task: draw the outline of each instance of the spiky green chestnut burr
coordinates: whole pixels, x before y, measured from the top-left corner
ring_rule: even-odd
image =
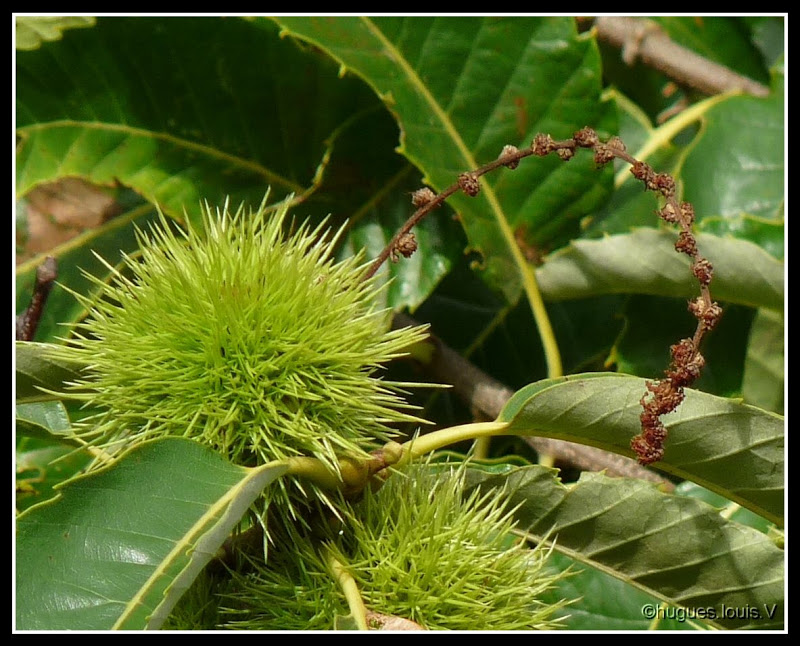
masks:
[[[564,604],[546,604],[538,598],[564,574],[554,574],[545,568],[548,552],[540,547],[531,550],[513,542],[514,522],[501,490],[464,496],[465,467],[440,467],[420,462],[391,477],[378,492],[365,491],[364,498],[352,507],[343,524],[335,526],[327,540],[319,540],[319,534],[297,532],[278,541],[267,563],[252,562],[253,571],[246,575],[238,574],[221,603],[221,616],[229,628],[319,630],[332,629],[337,619],[351,613],[353,605],[347,601],[330,563],[346,571],[355,583],[369,618],[370,612],[410,620],[428,629],[461,630],[525,630],[558,628],[555,614]]]
[[[229,211],[227,203],[222,210],[205,207],[201,227],[178,231],[162,217],[159,226],[139,235],[141,253],[135,258],[128,256],[109,284],[95,279],[101,298],[97,301],[78,296],[91,311],[79,328],[75,339],[57,351],[59,356],[87,366],[82,380],[71,385],[69,395],[102,412],[82,422],[77,432],[83,439],[113,455],[135,443],[163,436],[181,436],[196,439],[220,452],[236,463],[248,466],[295,456],[313,456],[334,467],[339,455],[364,455],[367,449],[392,437],[391,422],[415,420],[399,392],[406,384],[379,379],[379,368],[425,336],[421,329],[388,330],[389,315],[375,306],[380,288],[374,280],[363,281],[362,256],[335,263],[331,247],[342,231],[330,235],[320,226],[314,229],[304,225],[287,236],[287,205],[270,214],[266,209]]]

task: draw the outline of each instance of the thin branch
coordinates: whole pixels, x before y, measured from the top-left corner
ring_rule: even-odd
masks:
[[[648,66],[658,70],[681,85],[689,87],[709,95],[738,90],[763,98],[769,94],[769,88],[722,65],[712,61],[683,46],[677,44],[653,21],[642,18],[604,16],[595,18],[594,25],[599,39],[622,49],[622,58],[626,64],[631,65],[638,59]]]
[[[28,308],[16,318],[16,340],[27,341],[32,340],[38,327],[48,295],[57,277],[57,263],[54,257],[48,256],[42,264],[37,269],[31,302]]]
[[[461,190],[470,197],[476,197],[481,189],[479,179],[484,175],[501,167],[513,170],[518,167],[520,160],[537,152],[531,147],[520,150],[514,145],[505,145],[498,158],[476,169],[461,173],[456,182],[438,194],[425,186],[412,194],[412,203],[417,209],[397,232],[388,244],[367,268],[363,276],[364,281],[371,278],[388,258],[396,262],[400,256],[409,257],[418,249],[412,229],[434,209],[438,207],[451,195]],[[560,353],[552,326],[533,271],[527,263],[513,235],[509,233],[509,251],[519,265],[523,288],[529,302],[542,344],[549,377],[554,378],[562,375],[563,371]],[[505,225],[500,227],[505,232]]]
[[[502,166],[514,169],[518,166],[519,160],[535,153],[529,148],[520,150],[513,146],[507,145],[497,159],[469,172],[462,173],[456,182],[437,194],[430,189],[424,188],[415,191],[412,197],[412,203],[417,209],[396,233],[391,240],[381,252],[372,262],[362,278],[366,280],[375,274],[384,262],[389,259],[396,260],[398,253],[408,258],[416,249],[411,230],[432,211],[440,206],[445,200],[456,192],[461,191],[473,197],[477,195],[480,190],[478,178]]]
[[[429,339],[434,345],[435,349],[429,361],[424,364],[425,369],[437,382],[451,384],[455,393],[469,406],[480,411],[490,419],[495,419],[514,392],[491,377],[434,336]],[[635,460],[596,448],[560,440],[545,438],[522,438],[538,452],[553,455],[560,460],[583,470],[596,471],[605,470],[609,475],[638,478],[654,482],[672,488],[672,484],[654,472],[639,465]],[[392,326],[405,327],[420,324],[406,314],[397,313]]]
[[[665,222],[679,225],[681,231],[674,246],[677,251],[692,257],[691,271],[700,284],[700,296],[689,302],[689,310],[698,322],[693,338],[682,340],[670,348],[672,360],[661,381],[646,381],[647,392],[640,401],[643,411],[640,417],[642,432],[631,440],[631,447],[637,455],[640,464],[646,465],[660,460],[664,454],[664,445],[668,432],[660,418],[676,409],[685,397],[684,387],[690,386],[699,376],[706,361],[699,350],[704,335],[718,325],[723,309],[712,299],[708,288],[713,276],[713,268],[710,262],[700,254],[692,229],[695,217],[693,206],[687,202],[677,202],[677,183],[669,173],[657,173],[647,164],[627,153],[625,145],[619,137],[613,136],[606,142],[602,142],[593,128],[586,127],[574,133],[572,139],[555,142],[550,135],[537,134],[531,147],[536,156],[545,156],[555,151],[563,161],[569,161],[580,147],[593,150],[595,163],[600,167],[618,157],[631,165],[630,170],[634,177],[642,182],[646,189],[660,194],[667,202],[657,213]]]
[[[556,141],[548,134],[536,134],[529,148],[520,150],[514,146],[505,146],[498,159],[474,171],[462,173],[455,184],[437,196],[429,189],[421,189],[414,194],[414,205],[420,207],[371,267],[367,276],[372,275],[387,257],[395,257],[399,252],[408,257],[416,248],[416,244],[400,247],[400,242],[409,242],[404,236],[411,236],[410,229],[436,205],[447,196],[459,189],[474,197],[480,191],[478,177],[501,166],[516,168],[522,158],[532,155],[543,157],[555,152],[562,161],[569,162],[580,148],[592,149],[598,168],[618,158],[632,165],[629,172],[644,184],[645,189],[658,193],[665,199],[665,205],[656,213],[666,222],[679,225],[681,230],[675,245],[675,250],[692,258],[691,271],[699,282],[700,296],[689,302],[688,309],[699,322],[692,338],[682,340],[670,348],[672,360],[662,380],[646,382],[647,391],[640,401],[643,411],[640,416],[642,432],[631,440],[631,447],[637,455],[640,464],[646,465],[660,460],[664,454],[664,445],[668,432],[660,418],[676,409],[685,397],[684,387],[689,386],[700,376],[705,360],[699,349],[704,336],[718,324],[723,310],[712,298],[708,287],[713,277],[713,266],[699,252],[692,229],[695,217],[694,208],[690,203],[677,201],[677,183],[669,173],[657,173],[646,163],[629,154],[622,140],[615,135],[603,143],[592,128],[587,126],[575,132],[570,139]],[[559,373],[554,375],[548,360],[549,376],[561,376],[559,358]],[[543,307],[537,286],[536,295]]]

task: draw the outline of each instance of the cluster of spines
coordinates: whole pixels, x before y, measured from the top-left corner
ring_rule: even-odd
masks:
[[[141,259],[127,259],[125,273],[114,270],[115,280],[108,284],[97,281],[104,297],[95,303],[82,299],[93,310],[70,344],[53,351],[90,366],[84,378],[67,395],[106,410],[79,429],[85,439],[106,447],[167,435],[191,436],[245,466],[310,454],[335,467],[341,454],[367,455],[366,449],[393,437],[392,422],[419,422],[401,396],[405,384],[378,379],[379,365],[401,355],[408,345],[425,337],[421,330],[387,331],[386,314],[374,306],[379,286],[373,281],[363,281],[360,256],[336,263],[331,256],[332,242],[321,227],[302,226],[292,235],[285,234],[286,206],[268,218],[263,206],[257,212],[229,212],[228,206],[214,214],[206,207],[202,228],[175,234],[165,220],[149,234],[141,234]]]
[[[555,140],[548,134],[537,134],[528,148],[522,149],[506,144],[497,159],[477,169],[460,174],[454,184],[438,194],[425,186],[412,194],[412,204],[417,209],[381,253],[362,274],[362,280],[367,283],[387,259],[398,261],[400,256],[410,257],[418,247],[412,228],[448,197],[459,190],[472,197],[479,195],[481,176],[502,166],[514,170],[522,158],[530,155],[545,156],[555,152],[563,161],[569,161],[579,148],[593,149],[596,165],[602,166],[618,158],[630,164],[632,174],[645,185],[645,189],[659,193],[666,201],[657,214],[666,222],[679,225],[680,231],[674,249],[691,257],[691,271],[700,284],[700,295],[689,302],[688,309],[699,322],[693,337],[684,339],[671,347],[672,360],[662,380],[646,382],[647,391],[640,401],[643,411],[640,416],[642,432],[632,439],[631,447],[642,464],[649,464],[662,459],[667,431],[660,418],[678,407],[685,397],[684,389],[698,378],[705,362],[699,348],[705,334],[716,326],[722,314],[722,308],[711,299],[709,287],[713,277],[713,268],[709,260],[700,255],[692,228],[695,216],[692,204],[676,200],[676,181],[667,173],[657,173],[647,164],[630,155],[621,139],[615,136],[603,142],[592,128],[585,127],[574,133],[572,138],[560,141]],[[221,230],[226,226],[224,217]]]
[[[319,518],[312,528],[282,527],[277,530],[275,547],[266,563],[251,559],[252,571],[248,575],[234,574],[234,584],[222,603],[222,614],[231,629],[330,629],[334,615],[348,612],[331,570],[332,561],[346,569],[374,622],[378,612],[428,629],[509,630],[553,629],[560,626],[555,614],[565,603],[541,601],[542,594],[564,575],[547,570],[548,551],[544,544],[530,550],[525,544],[508,545],[515,527],[514,510],[509,508],[505,489],[474,490],[465,494],[467,465],[438,465],[428,462],[412,464],[401,473],[393,474],[377,491],[367,487],[360,500],[343,505],[341,519]]]

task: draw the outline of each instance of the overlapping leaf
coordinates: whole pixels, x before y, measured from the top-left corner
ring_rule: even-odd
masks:
[[[61,497],[31,508],[17,518],[16,627],[23,630],[90,630],[159,628],[180,596],[222,544],[251,503],[269,483],[285,473],[287,466],[275,462],[252,470],[232,465],[210,450],[188,440],[171,438],[146,443],[132,450],[108,468],[73,480],[61,489]]]
[[[569,571],[571,575],[556,582],[553,588],[544,594],[544,600],[554,603],[565,598],[573,601],[557,613],[562,616],[566,630],[628,630],[693,630],[705,624],[694,621],[676,621],[673,617],[654,622],[642,609],[658,608],[660,599],[599,569],[582,564],[560,552],[554,552],[550,557],[548,564],[562,571]]]
[[[202,198],[259,201],[270,182],[276,195],[324,186],[325,196],[311,195],[305,204],[316,214],[358,218],[344,252],[366,247],[373,256],[407,213],[408,174],[391,164],[372,122],[361,118],[375,98],[346,74],[341,80],[319,51],[300,52],[289,39],[279,40],[271,21],[100,19],[97,28],[67,32],[62,40],[19,55],[19,194],[42,181],[73,172],[102,183],[119,179],[178,215]],[[571,19],[280,18],[287,30],[322,47],[372,85],[401,126],[400,149],[437,189],[452,183],[459,172],[493,159],[505,143],[527,143],[538,130],[561,137],[586,124],[616,134],[609,109],[598,101],[600,71],[592,35],[577,36]],[[179,554],[163,557],[149,584],[133,583],[141,564],[125,563],[120,548],[156,538],[125,532],[128,523],[147,529],[185,517],[175,513],[198,489],[209,498],[199,502],[212,552],[227,526],[209,511],[219,500],[241,485],[248,476],[170,448],[171,465],[154,454],[133,468],[133,459],[116,472],[121,488],[103,497],[104,472],[65,487],[62,498],[20,516],[22,555],[18,592],[27,625],[54,627],[81,625],[90,614],[93,626],[142,628],[155,607],[155,628],[202,562]],[[639,483],[590,477],[569,489],[534,470],[518,476],[493,476],[499,483],[515,481],[519,518],[537,540],[552,529],[568,554],[667,601],[688,606],[743,608],[747,616],[718,618],[725,627],[781,627],[782,618],[769,612],[782,601],[782,553],[697,502],[679,502]],[[784,308],[783,266],[725,234],[754,242],[782,259],[781,149],[777,137],[778,104],[735,99],[711,113],[678,178],[700,205],[698,219],[701,249],[715,264],[714,298],[763,308],[751,337],[744,397],[770,408],[779,387],[774,367],[776,326],[761,319]],[[519,293],[518,266],[509,251],[517,238],[533,246],[559,246],[575,228],[576,217],[596,211],[610,187],[610,170],[598,173],[585,153],[566,165],[555,159],[526,160],[517,170],[490,174],[479,199],[454,198],[471,245],[486,255],[489,281],[513,301]],[[783,419],[741,404],[691,391],[683,407],[665,419],[671,432],[662,469],[697,481],[779,523],[783,516]],[[622,196],[587,230],[626,234],[568,248],[552,256],[538,274],[546,297],[555,300],[630,291],[688,298],[698,291],[685,259],[673,250],[674,232],[627,233],[630,225],[651,222],[657,199],[630,179]],[[517,431],[573,439],[623,453],[637,428],[643,380],[605,376],[543,382],[519,393],[504,413]],[[419,230],[420,252],[394,267],[387,305],[418,305],[465,245],[446,222]],[[37,402],[36,383],[57,390],[71,369],[44,365],[24,367],[17,388],[38,409],[23,408],[23,429],[33,434],[55,431],[65,422],[59,402]],[[84,611],[68,604],[78,599],[43,557],[54,552],[114,591],[100,590],[128,618],[109,621],[106,604]],[[62,332],[49,312],[68,323],[81,315],[55,287],[39,339],[50,340]],[[86,536],[103,526],[94,555],[66,551],[65,527],[75,519]],[[320,164],[333,163],[343,138],[332,132],[349,118],[362,132],[335,173],[318,173]],[[679,147],[667,146],[650,158],[658,171],[671,170]],[[19,310],[31,290],[33,263],[18,280]],[[97,239],[115,243],[111,228],[73,248],[83,254]],[[89,255],[63,265],[65,280]],[[59,525],[33,525],[35,520],[60,514]],[[378,143],[381,150],[359,151],[360,139]],[[86,511],[77,495],[88,497],[98,509]],[[757,372],[764,355],[770,360],[766,373]],[[365,183],[363,170],[372,168],[374,183]],[[712,178],[728,188],[711,191]],[[121,533],[109,535],[108,517]],[[142,593],[143,607],[131,601]]]
[[[496,158],[506,144],[528,145],[536,132],[549,132],[555,137],[568,136],[588,123],[602,130],[614,130],[608,107],[599,101],[600,79],[599,57],[592,36],[579,36],[571,18],[387,18],[300,18],[282,17],[275,19],[288,32],[321,47],[350,70],[365,79],[395,115],[401,127],[400,151],[425,173],[425,180],[439,191],[454,182],[459,174]],[[610,174],[596,171],[590,156],[582,156],[565,165],[557,159],[532,160],[512,172],[493,173],[484,180],[482,193],[474,199],[458,194],[449,200],[458,211],[472,247],[484,255],[487,282],[515,302],[520,293],[523,258],[516,248],[515,230],[531,245],[551,244],[608,194]]]
[[[145,230],[157,219],[156,210],[149,204],[137,206],[100,225],[17,266],[16,282],[17,294],[17,311],[22,312],[30,303],[37,267],[43,262],[45,254],[56,257],[58,268],[57,282],[52,288],[36,330],[35,341],[55,342],[69,335],[69,327],[87,314],[85,308],[67,289],[87,295],[97,289],[85,276],[85,272],[102,279],[108,275],[108,269],[94,254],[98,254],[113,266],[121,260],[123,253],[134,254],[138,248],[135,232],[136,227]]]
[[[563,250],[553,254],[536,273],[543,295],[550,300],[568,299],[608,293],[633,293],[690,298],[700,293],[697,282],[692,274],[688,258],[674,250],[676,235],[673,231],[642,228],[627,234],[608,236],[600,240],[576,240]],[[784,264],[748,241],[699,233],[697,243],[702,254],[710,260],[714,268],[714,278],[710,288],[716,300],[782,311],[784,300]]]
[[[731,400],[686,388],[686,399],[677,410],[661,418],[669,431],[664,458],[653,467],[684,479],[689,479],[750,509],[779,525],[783,525],[784,507],[784,423],[783,417]],[[644,379],[612,373],[590,373],[537,382],[518,391],[506,404],[497,420],[511,423],[506,433],[551,437],[583,443],[630,456],[630,439],[640,432],[641,397],[647,392]]]
[[[619,133],[631,154],[661,172],[671,172],[683,190],[682,198],[694,204],[698,231],[723,236],[728,235],[755,243],[779,259],[783,258],[784,236],[783,232],[784,168],[783,86],[781,73],[776,71],[772,95],[765,99],[730,95],[715,96],[693,105],[658,127],[654,126],[640,108],[617,90],[609,90],[606,96],[618,105],[620,124]],[[632,227],[651,226],[657,222],[657,201],[653,194],[642,190],[631,174],[629,165],[617,162],[614,192],[607,203],[586,220],[582,237],[594,236],[599,233],[627,233]]]
[[[688,311],[685,299],[634,295],[626,298],[623,307],[618,315],[623,321],[622,330],[614,342],[608,359],[614,362],[617,372],[649,378],[660,378],[670,362],[670,347],[680,339],[689,337],[696,330],[697,321]],[[723,397],[742,397],[742,377],[745,360],[745,354],[754,313],[752,308],[725,302],[722,322],[703,341],[702,354],[706,362],[699,378],[693,383],[692,388]]]
[[[70,477],[77,475],[93,459],[88,450],[76,450],[75,446],[50,433],[48,429],[35,438],[29,431],[23,435],[18,433],[16,439],[16,485],[15,508],[20,512],[36,504],[54,497],[58,492],[53,489]]]
[[[634,179],[630,172],[630,164],[617,159],[614,163],[615,174],[614,189],[607,202],[582,221],[581,237],[595,237],[599,234],[610,233],[628,233],[633,227],[652,226],[659,221],[656,212],[657,199],[653,193],[644,191],[642,185]],[[603,98],[616,104],[618,118],[618,135],[625,144],[628,151],[638,159],[645,161],[659,172],[673,172],[676,160],[682,149],[671,141],[672,137],[664,136],[662,129],[655,128],[641,108],[615,89],[605,90]]]
[[[375,108],[355,117],[336,137],[320,190],[295,210],[298,215],[331,216],[333,226],[346,221],[347,231],[337,252],[339,257],[352,255],[364,249],[367,260],[378,256],[413,211],[411,194],[422,185],[419,171],[406,160],[394,152],[398,135],[397,124],[385,108],[376,100]],[[391,281],[384,294],[385,306],[397,309],[407,307],[414,311],[427,297],[451,267],[454,260],[460,257],[466,244],[463,231],[448,207],[444,208],[434,217],[425,219],[414,231],[418,249],[411,257],[398,262],[386,262],[380,271],[380,276]],[[369,139],[369,146],[364,146],[364,139]]]
[[[701,501],[662,493],[651,483],[639,480],[608,477],[602,474],[584,473],[576,484],[566,487],[557,480],[555,470],[534,466],[518,469],[510,474],[490,476],[482,472],[472,472],[472,486],[507,488],[509,503],[518,506],[515,512],[519,530],[534,541],[553,540],[556,549],[585,564],[599,569],[668,603],[702,612],[704,620],[729,628],[784,628],[784,553],[759,531],[722,518],[714,508]]]
[[[714,507],[726,518],[751,527],[768,535],[773,534],[775,530],[775,525],[762,517],[717,494],[710,491],[704,487],[690,481],[684,481],[676,486],[673,493],[677,495],[693,498],[704,501]],[[775,544],[775,539],[771,535],[771,539]]]
[[[17,191],[21,196],[38,183],[69,175],[79,175],[99,184],[123,183],[160,205],[169,215],[196,214],[203,199],[215,205],[229,195],[234,202],[259,203],[270,185],[276,200],[290,193],[305,194],[319,181],[318,171],[328,151],[325,141],[337,126],[373,98],[355,79],[337,79],[334,64],[298,49],[296,45],[243,21],[200,18],[100,18],[94,28],[68,32],[63,39],[17,56]],[[312,112],[297,108],[309,105],[325,106]]]
[[[699,225],[697,230],[722,237],[728,235],[747,240],[757,245],[779,260],[783,260],[785,256],[785,228],[783,219],[768,219],[741,213],[740,215],[716,216],[705,217]]]
[[[292,211],[300,219],[331,216],[336,224],[350,218],[354,235],[346,241],[351,252],[368,243],[371,256],[380,239],[385,242],[411,210],[409,193],[420,184],[417,171],[394,152],[398,127],[372,92],[357,79],[339,77],[335,64],[318,51],[302,51],[295,43],[280,39],[272,21],[112,18],[101,18],[93,30],[20,56],[18,74],[18,193],[23,196],[31,187],[66,174],[77,175],[101,184],[119,181],[159,204],[169,216],[196,215],[200,200],[219,203],[226,196],[256,205],[270,186],[274,200],[294,191],[303,203]],[[386,302],[394,308],[419,305],[465,247],[459,225],[448,215],[418,228],[420,251],[411,264],[393,265],[389,273],[395,278]],[[112,231],[129,252],[126,230],[112,226],[56,250],[68,284],[79,291],[86,285],[67,274],[83,268],[91,271],[97,262],[86,253]],[[51,341],[54,323],[47,314],[60,308],[78,316],[57,287],[36,339]],[[22,302],[28,297],[35,263],[21,267],[17,290]],[[71,73],[54,76],[54,58],[71,66]],[[117,250],[98,249],[113,265]],[[136,45],[147,41],[146,50]]]
[[[70,429],[69,417],[63,404],[58,401],[41,402],[16,404],[16,419],[17,433],[21,431],[28,436],[48,437],[55,433],[62,433]]]
[[[43,41],[60,40],[64,31],[73,28],[90,27],[95,24],[95,18],[88,16],[16,16],[15,21],[16,48],[22,50],[29,50],[38,48]]]

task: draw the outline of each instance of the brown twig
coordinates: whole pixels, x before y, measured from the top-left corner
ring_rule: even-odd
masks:
[[[16,340],[29,341],[33,339],[41,317],[45,303],[53,284],[57,277],[57,263],[54,257],[48,256],[42,264],[37,269],[31,302],[28,308],[16,318]]]
[[[517,167],[520,159],[532,155],[533,151],[529,148],[520,150],[513,146],[506,145],[497,159],[475,170],[463,173],[459,176],[458,181],[437,194],[427,187],[415,191],[412,196],[412,204],[418,208],[397,232],[392,239],[370,265],[363,278],[365,280],[373,276],[387,259],[397,260],[398,254],[407,257],[416,250],[416,244],[411,233],[412,229],[433,210],[438,207],[449,197],[460,190],[473,197],[477,195],[480,190],[478,179],[482,176],[502,166],[513,169]]]
[[[604,16],[595,18],[594,24],[598,38],[622,49],[622,57],[626,64],[631,65],[638,59],[648,66],[658,70],[681,85],[689,87],[709,95],[738,90],[757,96],[763,97],[769,95],[769,88],[722,65],[712,61],[672,41],[666,33],[655,22],[641,18]]]
[[[412,202],[418,208],[367,270],[365,278],[372,276],[387,258],[398,259],[398,255],[409,256],[417,247],[410,230],[448,197],[460,189],[469,196],[476,196],[480,190],[479,177],[501,166],[515,169],[522,158],[532,155],[544,157],[554,152],[564,161],[569,161],[580,147],[593,149],[595,163],[600,167],[618,158],[630,164],[632,174],[645,185],[645,189],[661,193],[666,203],[657,213],[665,222],[678,224],[681,230],[675,245],[676,250],[691,257],[693,273],[700,283],[700,296],[689,302],[689,310],[699,321],[692,339],[684,339],[671,347],[672,360],[663,380],[647,383],[647,392],[642,398],[641,433],[632,439],[631,446],[643,466],[662,459],[667,432],[659,417],[675,410],[685,398],[684,387],[691,385],[699,376],[705,361],[699,350],[704,335],[716,326],[722,314],[722,308],[712,300],[708,286],[713,276],[712,264],[699,253],[693,232],[694,212],[691,204],[676,200],[676,182],[668,173],[657,173],[647,164],[638,160],[628,153],[622,140],[616,136],[603,143],[593,129],[585,127],[566,140],[557,141],[547,134],[537,134],[529,148],[520,150],[513,146],[505,146],[498,159],[475,170],[462,173],[457,182],[437,195],[427,188],[415,191]]]
[[[692,272],[700,284],[700,296],[689,302],[689,311],[699,320],[693,338],[683,340],[671,347],[672,360],[663,380],[647,383],[648,392],[640,399],[643,411],[640,416],[642,432],[631,440],[631,447],[637,455],[640,463],[644,465],[659,461],[663,456],[667,431],[659,417],[675,410],[685,398],[684,387],[691,385],[699,376],[705,361],[699,350],[704,335],[715,327],[723,313],[721,307],[711,299],[709,287],[713,274],[712,264],[699,253],[692,229],[695,215],[692,205],[687,202],[679,203],[676,198],[676,182],[668,173],[657,173],[647,164],[628,154],[622,141],[616,136],[603,143],[592,128],[586,127],[574,133],[573,138],[556,142],[548,135],[538,134],[531,147],[536,155],[544,156],[554,151],[567,162],[578,148],[593,148],[595,163],[603,165],[618,157],[631,165],[631,173],[645,185],[645,189],[660,193],[667,201],[658,214],[666,222],[680,225],[681,231],[675,246],[676,251],[686,254],[692,258]]]

